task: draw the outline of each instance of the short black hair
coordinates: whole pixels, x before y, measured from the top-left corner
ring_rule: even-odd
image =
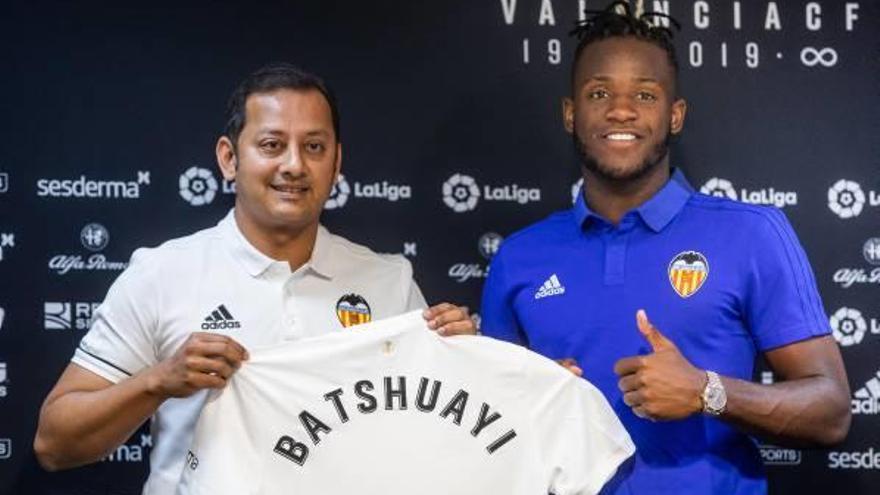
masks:
[[[246,101],[249,96],[256,93],[265,93],[281,89],[302,90],[317,90],[324,96],[330,108],[333,128],[337,142],[341,142],[339,113],[336,99],[334,94],[327,84],[317,75],[307,72],[289,63],[275,63],[263,67],[252,73],[239,84],[232,94],[228,102],[226,123],[224,133],[232,142],[234,150],[237,145],[237,141],[246,122]]]
[[[576,37],[578,41],[571,69],[571,79],[573,84],[577,64],[582,53],[587,46],[595,42],[614,37],[630,37],[650,43],[663,49],[677,79],[679,68],[675,47],[673,43],[674,34],[672,30],[659,24],[652,25],[649,21],[658,17],[667,18],[675,29],[680,31],[681,26],[674,18],[661,12],[633,12],[628,2],[621,0],[615,0],[602,10],[584,10],[584,19],[577,22],[575,27],[569,34]]]

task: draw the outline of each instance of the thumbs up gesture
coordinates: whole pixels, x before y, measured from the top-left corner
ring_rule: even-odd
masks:
[[[706,383],[706,374],[692,365],[681,353],[676,345],[651,324],[644,310],[639,310],[636,315],[638,330],[649,344],[652,350],[650,354],[623,358],[615,363],[614,370],[619,377],[618,385],[623,394],[623,399],[638,417],[654,420],[671,420],[684,418],[702,410],[702,402],[701,395]]]

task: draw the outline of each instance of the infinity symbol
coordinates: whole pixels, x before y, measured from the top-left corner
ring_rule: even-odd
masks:
[[[800,58],[803,64],[809,67],[813,67],[819,64],[825,67],[831,67],[837,64],[838,58],[837,52],[832,47],[826,47],[819,49],[809,46],[802,49],[800,53]]]

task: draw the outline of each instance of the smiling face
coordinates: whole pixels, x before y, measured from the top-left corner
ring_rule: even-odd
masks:
[[[654,44],[631,37],[613,37],[592,43],[583,49],[574,72],[572,97],[563,100],[563,118],[566,129],[572,134],[578,152],[587,171],[599,178],[616,182],[626,182],[640,178],[659,165],[668,167],[668,142],[670,134],[677,134],[682,128],[686,107],[684,100],[675,98],[675,74],[664,50]]]
[[[283,230],[293,232],[308,228],[316,228],[325,202],[339,172],[341,160],[341,148],[334,131],[329,103],[318,90],[301,90],[281,89],[263,93],[254,93],[247,98],[245,123],[235,147],[225,135],[217,143],[217,157],[225,179],[236,181],[236,217],[250,226],[263,231]]]

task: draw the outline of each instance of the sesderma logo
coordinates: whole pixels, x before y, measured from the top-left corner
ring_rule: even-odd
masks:
[[[37,179],[37,197],[68,198],[70,197],[94,199],[138,199],[141,195],[141,188],[150,184],[150,171],[138,171],[136,180],[127,181],[119,180],[94,180],[82,175],[75,179]]]
[[[729,180],[721,178],[713,177],[706,182],[700,189],[700,193],[720,197],[724,197],[750,204],[765,205],[770,205],[779,208],[786,206],[790,206],[797,205],[798,199],[797,193],[793,191],[779,191],[772,187],[750,190],[743,188],[737,193],[736,189]]]
[[[865,451],[835,452],[829,452],[828,457],[829,462],[828,467],[831,469],[880,469],[880,452],[875,452],[873,447]]]
[[[137,463],[142,462],[147,458],[152,447],[152,436],[149,434],[142,434],[137,438],[132,438],[127,442],[119,446],[106,457],[102,460],[105,462],[120,463]]]

